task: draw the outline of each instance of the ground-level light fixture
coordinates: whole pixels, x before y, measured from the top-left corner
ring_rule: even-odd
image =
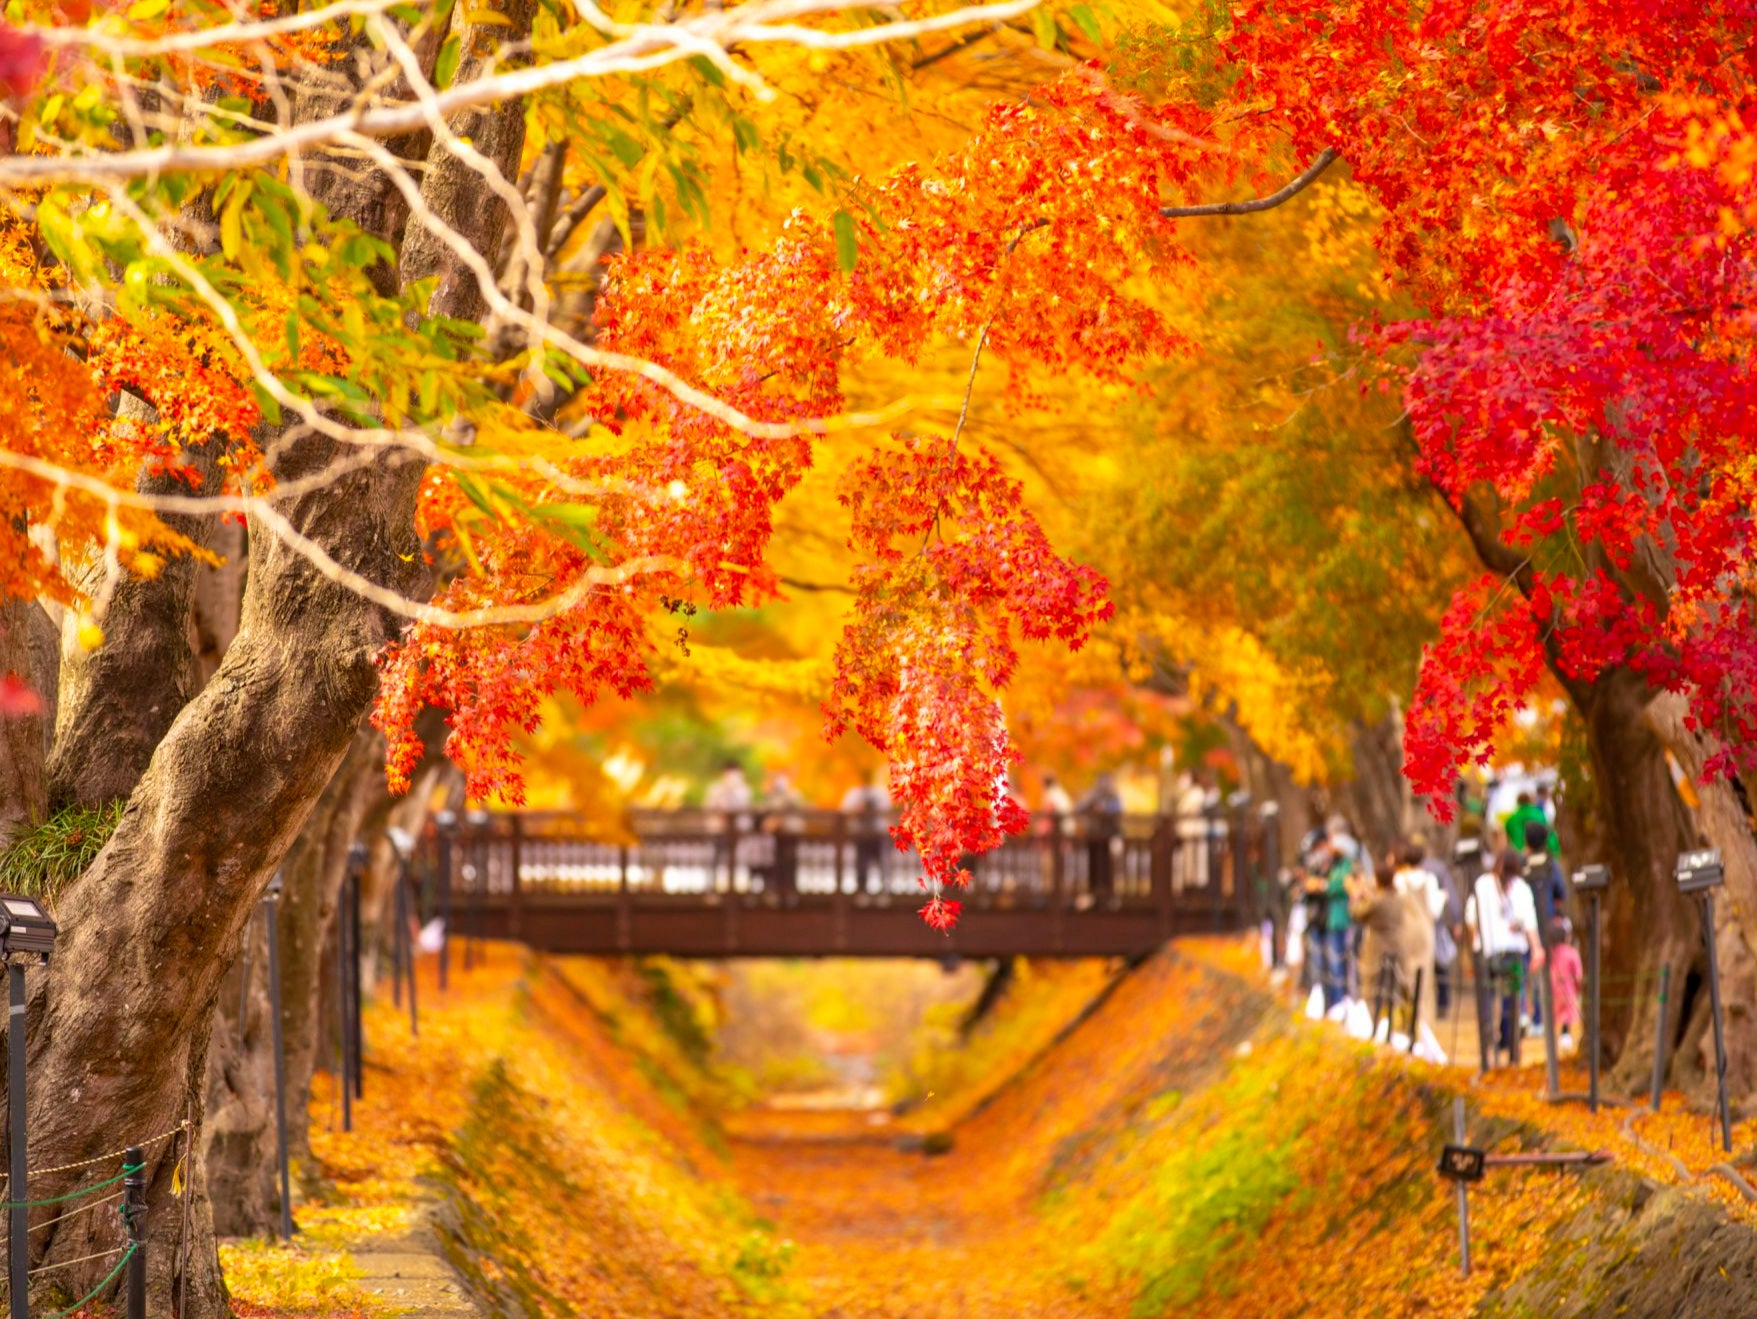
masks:
[[[1676,865],[1675,875],[1680,891],[1687,894],[1703,892],[1721,886],[1724,881],[1724,867],[1719,849],[1705,849],[1681,854]]]
[[[18,895],[0,895],[0,951],[9,961],[14,955],[36,956],[46,963],[52,951],[57,931],[56,923],[36,899]]]
[[[8,1029],[9,1147],[8,1197],[10,1204],[8,1269],[11,1319],[29,1319],[28,1280],[29,1258],[29,1206],[27,1152],[26,999],[25,968],[29,962],[48,963],[53,949],[58,927],[37,899],[23,895],[0,894],[0,954],[7,963],[10,997]]]

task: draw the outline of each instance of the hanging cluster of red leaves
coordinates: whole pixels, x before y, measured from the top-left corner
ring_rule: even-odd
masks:
[[[1751,610],[1750,443],[1757,433],[1751,354],[1751,172],[1703,168],[1702,119],[1746,116],[1757,88],[1757,5],[1728,1],[1513,0],[1279,2],[1241,7],[1226,49],[1248,72],[1241,86],[1307,148],[1335,147],[1389,211],[1383,243],[1388,264],[1434,318],[1374,335],[1377,345],[1409,352],[1406,400],[1423,470],[1465,517],[1507,589],[1472,588],[1461,594],[1424,662],[1408,728],[1405,771],[1443,807],[1459,760],[1486,757],[1495,730],[1548,664],[1567,681],[1589,682],[1612,664],[1689,695],[1695,724],[1718,738],[1720,768],[1757,763],[1757,632]]]
[[[894,838],[919,853],[933,894],[922,913],[929,924],[946,929],[956,920],[960,904],[942,897],[941,887],[969,882],[960,860],[1025,829],[1026,814],[1005,789],[1006,773],[1015,759],[999,701],[991,694],[1007,684],[1018,662],[1014,635],[1080,646],[1091,627],[1112,613],[1102,576],[1059,557],[1021,502],[1020,487],[1004,476],[991,456],[960,453],[954,439],[904,440],[851,466],[843,482],[841,500],[853,513],[853,544],[870,558],[857,574],[858,605],[837,650],[837,677],[826,708],[831,736],[851,727],[890,756],[892,790],[902,807]]]
[[[646,620],[682,599],[717,609],[760,601],[778,588],[764,561],[775,507],[813,461],[811,424],[840,410],[842,370],[876,354],[911,361],[938,345],[961,344],[1008,369],[1047,368],[1120,381],[1128,364],[1188,348],[1135,281],[1180,277],[1190,264],[1158,209],[1217,167],[1177,145],[1212,129],[1211,112],[1184,105],[1153,108],[1080,73],[993,113],[983,133],[935,169],[912,165],[881,181],[855,184],[833,224],[797,212],[770,248],[723,267],[700,248],[641,251],[616,261],[599,299],[598,347],[651,361],[756,421],[798,425],[780,438],[753,435],[637,372],[602,372],[584,392],[594,431],[567,451],[545,450],[551,465],[486,489],[466,478],[430,480],[420,509],[424,534],[461,536],[472,568],[447,584],[438,603],[458,611],[512,602],[561,606],[540,624],[464,630],[418,625],[386,657],[378,723],[390,736],[392,781],[405,783],[420,750],[412,719],[424,704],[449,711],[448,753],[468,770],[471,792],[521,798],[510,735],[535,724],[543,696],[564,689],[583,701],[644,688],[652,644]],[[965,878],[958,861],[1023,824],[1001,787],[1013,754],[995,695],[1014,671],[1016,636],[1078,643],[1108,610],[1102,578],[1059,557],[991,458],[959,449],[955,438],[902,438],[855,465],[844,484],[854,547],[867,557],[826,710],[831,733],[852,727],[891,756],[901,844],[920,849],[933,899],[923,913],[941,927],[957,916],[939,889]],[[495,501],[511,517],[488,539],[470,529]]]

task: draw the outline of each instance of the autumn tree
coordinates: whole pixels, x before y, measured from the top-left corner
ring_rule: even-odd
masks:
[[[1697,923],[1670,880],[1677,849],[1706,838],[1723,849],[1735,914],[1751,910],[1754,854],[1740,780],[1751,750],[1742,665],[1752,643],[1743,580],[1750,547],[1741,494],[1749,426],[1745,301],[1748,177],[1715,168],[1714,126],[1740,114],[1750,95],[1752,12],[1745,4],[1625,6],[1541,0],[1509,6],[1376,4],[1244,6],[1221,44],[1241,75],[1239,89],[1308,149],[1336,149],[1388,214],[1381,246],[1390,271],[1430,319],[1385,328],[1377,343],[1411,363],[1404,393],[1421,471],[1448,500],[1485,573],[1455,599],[1421,675],[1405,749],[1416,787],[1443,796],[1458,760],[1482,756],[1499,726],[1547,670],[1579,710],[1592,756],[1592,784],[1619,883],[1610,927],[1616,966],[1639,972],[1637,1000],[1649,1002],[1661,962],[1687,969],[1679,1063],[1687,1077],[1704,1075]],[[1741,913],[1722,927],[1720,952],[1734,1002],[1750,997],[1752,939]],[[1621,1011],[1612,1016],[1626,1081],[1645,1072],[1644,1036]],[[1735,1090],[1757,1084],[1749,1014],[1734,1011]],[[1702,784],[1703,808],[1692,817],[1673,789],[1666,753]]]
[[[172,5],[0,33],[17,76],[16,153],[0,162],[10,208],[6,477],[14,596],[50,601],[64,619],[61,663],[28,663],[29,622],[11,628],[14,709],[55,698],[52,744],[15,739],[23,817],[125,801],[109,840],[85,872],[49,896],[63,931],[54,965],[32,990],[33,1164],[64,1165],[138,1134],[200,1124],[215,997],[249,911],[349,755],[372,700],[406,782],[426,701],[451,714],[450,747],[480,790],[517,783],[507,738],[546,689],[629,691],[645,685],[663,599],[732,603],[771,588],[763,558],[772,512],[839,408],[834,373],[844,347],[907,354],[924,338],[965,335],[1003,361],[1044,359],[1098,369],[1152,348],[1159,326],[1122,296],[1038,326],[1016,310],[1091,243],[1048,227],[1031,180],[1035,112],[1015,106],[992,124],[989,146],[935,176],[846,185],[847,205],[800,217],[767,250],[718,267],[702,246],[628,256],[601,288],[585,222],[603,205],[622,244],[706,203],[701,176],[671,154],[691,113],[781,173],[819,169],[744,113],[768,94],[761,53],[782,45],[828,51],[912,40],[922,58],[959,28],[1023,13],[1025,4],[866,23],[826,5],[758,5],[652,22],[529,5],[466,13],[349,3],[243,21]],[[887,701],[908,714],[890,753],[918,764],[910,825],[944,878],[957,839],[980,845],[993,769],[1008,753],[985,712],[1009,665],[1008,631],[1075,639],[1104,608],[1099,579],[1055,557],[1008,482],[951,436],[896,449],[913,467],[891,488],[851,482],[873,583],[844,664],[843,717],[873,730]],[[229,520],[244,521],[248,561],[230,639],[210,676],[194,659],[189,619]],[[158,1308],[224,1309],[200,1177],[188,1250],[153,1249]],[[989,208],[969,264],[946,268],[947,176]],[[112,1225],[89,1216],[35,1234],[39,1258],[69,1263],[104,1247]],[[1157,200],[1150,176],[1102,203],[1121,223]],[[150,1149],[151,1196],[172,1195],[177,1146]],[[1048,146],[1065,154],[1076,141],[1075,117],[1058,110]],[[1145,252],[1089,254],[1117,282]],[[987,638],[976,658],[946,644],[946,627]],[[334,855],[323,854],[311,890],[334,891]],[[63,1173],[32,1184],[48,1197],[70,1184]],[[551,135],[527,162],[529,125]]]

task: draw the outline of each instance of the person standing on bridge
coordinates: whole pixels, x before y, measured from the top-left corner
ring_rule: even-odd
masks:
[[[727,877],[727,892],[736,889],[737,852],[736,841],[738,832],[750,823],[745,815],[752,807],[753,795],[742,765],[735,758],[724,761],[721,775],[708,787],[703,799],[704,808],[710,813],[706,823],[715,836],[714,873],[710,878],[710,887],[717,889],[719,874],[723,868]]]
[[[859,816],[855,826],[855,892],[875,892],[888,888],[888,869],[883,831],[891,804],[891,799],[878,771],[871,771],[861,784],[850,789],[843,797],[841,808],[844,813]],[[875,869],[878,873],[878,889],[870,888],[869,877]]]
[[[1076,808],[1083,816],[1088,845],[1088,883],[1093,902],[1102,905],[1111,905],[1114,896],[1113,853],[1114,840],[1120,835],[1123,804],[1112,775],[1107,772],[1098,775],[1093,786],[1081,799]]]
[[[764,814],[761,828],[772,840],[772,863],[768,876],[781,903],[790,906],[796,903],[798,838],[805,824],[801,813],[807,803],[785,772],[775,771],[769,777],[761,803]]]
[[[1071,796],[1053,772],[1045,772],[1042,778],[1043,788],[1035,822],[1037,831],[1045,838],[1045,849],[1042,855],[1041,885],[1044,891],[1055,891],[1057,873],[1065,875],[1068,857],[1065,845],[1073,803]]]

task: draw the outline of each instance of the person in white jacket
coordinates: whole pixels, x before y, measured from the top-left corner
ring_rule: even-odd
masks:
[[[1435,876],[1423,867],[1424,851],[1418,844],[1406,839],[1395,848],[1387,860],[1393,871],[1392,882],[1394,890],[1406,904],[1412,926],[1420,925],[1420,937],[1410,939],[1409,945],[1421,972],[1421,983],[1418,1021],[1434,1023],[1437,984],[1435,962],[1437,931],[1447,905],[1447,897]]]
[[[1501,990],[1499,1047],[1513,1056],[1519,1027],[1518,1001],[1529,970],[1531,947],[1539,926],[1531,889],[1523,877],[1524,858],[1509,849],[1499,855],[1492,870],[1480,876],[1466,905],[1466,923],[1475,946]]]

